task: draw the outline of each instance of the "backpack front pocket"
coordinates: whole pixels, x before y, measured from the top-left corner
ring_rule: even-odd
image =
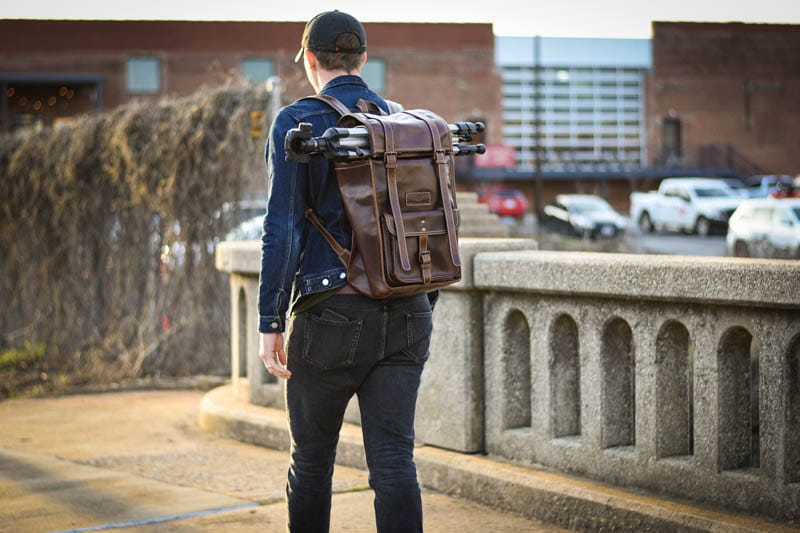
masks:
[[[444,211],[440,210],[410,212],[402,215],[405,233],[405,241],[411,269],[404,270],[400,256],[397,226],[397,220],[390,214],[384,215],[383,234],[390,246],[384,246],[386,271],[387,277],[394,286],[413,284],[427,284],[460,279],[460,265],[453,265],[449,247],[449,238],[446,226]],[[458,210],[454,210],[456,227],[459,223]]]

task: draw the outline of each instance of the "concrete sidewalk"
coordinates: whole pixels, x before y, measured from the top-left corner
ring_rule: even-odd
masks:
[[[0,532],[90,531],[118,528],[128,531],[194,532],[199,531],[283,531],[285,517],[283,494],[287,464],[288,437],[283,411],[254,406],[237,400],[228,385],[205,394],[193,391],[147,391],[76,395],[57,398],[11,400],[0,403]],[[554,523],[569,529],[633,531],[798,531],[781,524],[627,491],[582,479],[494,460],[422,446],[415,451],[422,484],[426,531],[475,532],[561,531]],[[372,496],[364,469],[354,468],[364,463],[358,427],[344,426],[334,479],[332,531],[374,532]],[[232,440],[206,431],[236,438]]]
[[[445,494],[469,500],[497,512],[503,510],[516,515],[573,530],[598,531],[796,531],[800,529],[763,519],[724,511],[610,486],[579,477],[563,475],[531,466],[514,465],[488,457],[458,453],[421,445],[414,452],[422,485],[428,489],[423,501],[429,503]],[[237,399],[231,386],[223,386],[211,391],[204,397],[200,414],[200,425],[208,431],[232,437],[243,442],[255,442],[273,449],[285,449],[289,443],[283,411],[252,405]],[[463,520],[447,517],[440,521],[436,509],[426,509],[426,528],[430,531],[506,531],[520,526],[498,522],[490,526],[481,521]],[[342,430],[336,463],[357,468],[365,468],[360,430],[357,426],[345,424]],[[522,531],[542,531],[545,526],[540,523],[529,523],[522,527]]]
[[[206,395],[192,391],[157,391],[90,394],[40,399],[0,401],[0,532],[88,531],[121,528],[126,531],[213,532],[283,531],[285,507],[283,496],[287,464],[287,453],[208,434],[197,426],[202,404],[207,409],[233,408],[236,416],[227,417],[227,425],[234,426],[250,407],[227,403],[229,388],[223,387]],[[426,531],[555,531],[559,529],[540,522],[426,489],[423,495]],[[337,465],[334,482],[332,531],[374,532],[372,497],[365,471]],[[267,412],[274,436],[285,435],[285,423],[281,412]],[[258,416],[237,424],[240,431],[254,431]]]

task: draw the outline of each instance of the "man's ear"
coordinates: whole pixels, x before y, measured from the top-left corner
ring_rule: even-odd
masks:
[[[367,52],[364,52],[362,55],[359,66],[359,71],[363,68],[367,60]]]
[[[309,67],[314,71],[317,67],[317,58],[313,52],[308,49],[304,49],[304,55]]]

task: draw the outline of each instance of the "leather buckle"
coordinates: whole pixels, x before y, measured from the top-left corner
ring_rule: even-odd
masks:
[[[387,168],[396,168],[397,164],[397,153],[393,151],[387,151],[384,155],[384,163]]]
[[[426,250],[419,253],[419,260],[421,265],[423,266],[427,266],[431,264],[431,259],[430,255],[431,255],[429,250]]]

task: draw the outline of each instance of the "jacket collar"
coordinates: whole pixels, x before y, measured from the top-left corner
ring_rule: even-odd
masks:
[[[332,88],[344,85],[355,85],[364,87],[368,87],[367,86],[363,79],[359,76],[355,75],[343,75],[335,78],[328,82],[319,93],[323,93]]]

